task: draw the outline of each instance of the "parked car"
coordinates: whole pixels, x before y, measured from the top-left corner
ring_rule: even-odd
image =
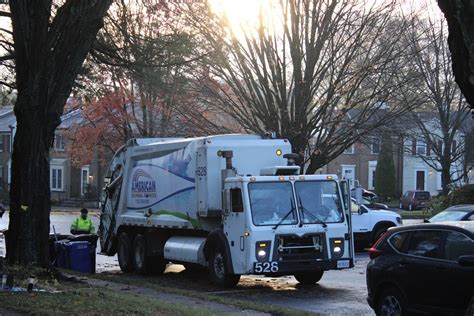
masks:
[[[474,221],[474,204],[467,204],[463,205],[458,205],[449,207],[425,221],[430,223],[450,221]]]
[[[400,209],[405,209],[410,211],[418,209],[421,209],[428,206],[431,201],[431,195],[429,191],[415,190],[413,191],[408,191],[401,197],[400,202]]]
[[[410,315],[414,313],[464,315],[474,292],[474,222],[465,221],[461,222],[448,222],[441,224],[421,224],[390,228],[376,243],[369,251],[370,261],[367,267],[368,302],[378,315]]]
[[[385,210],[368,208],[364,205],[357,205],[354,198],[351,205],[352,211],[352,228],[354,237],[355,249],[361,249],[367,247],[374,243],[390,227],[401,225],[402,221],[400,215],[394,212]]]

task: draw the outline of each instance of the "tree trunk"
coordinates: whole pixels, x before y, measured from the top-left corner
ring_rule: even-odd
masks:
[[[449,185],[451,182],[451,176],[449,166],[447,167],[443,167],[442,169],[441,176],[442,190],[442,194],[443,196],[447,196],[449,192]]]
[[[455,75],[456,81],[470,106],[474,109],[474,82],[472,79],[474,75],[474,34],[472,30],[474,26],[474,20],[472,16],[474,9],[474,4],[472,1],[460,0],[438,0],[438,5],[444,14],[448,24],[449,32],[448,42],[451,53],[453,67],[453,71]]]
[[[32,104],[32,99],[19,96],[15,110],[17,117],[17,130],[13,147],[10,204],[11,209],[7,248],[7,259],[9,263],[30,264],[37,264],[43,266],[49,266],[49,244],[48,246],[50,203],[49,150],[54,134],[54,128],[47,128],[40,118],[42,114],[35,111],[19,113],[18,109]],[[39,96],[38,91],[31,91],[30,95]]]
[[[54,131],[60,123],[60,117],[77,75],[90,49],[98,31],[102,25],[102,20],[112,0],[68,0],[62,2],[51,22],[52,0],[16,0],[10,2],[14,45],[16,62],[15,67],[18,96],[14,111],[17,119],[17,125],[12,157],[12,184],[10,194],[10,220],[7,238],[7,259],[9,263],[36,264],[49,267],[49,229],[50,197],[49,150],[54,139]]]

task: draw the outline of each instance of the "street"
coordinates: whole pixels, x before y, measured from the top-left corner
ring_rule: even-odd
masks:
[[[136,276],[144,281],[155,281],[161,284],[165,283],[177,288],[189,289],[209,293],[221,293],[233,298],[246,299],[267,303],[319,313],[326,315],[374,315],[373,311],[366,302],[367,291],[365,277],[365,268],[369,260],[367,253],[357,253],[355,260],[355,268],[338,271],[327,271],[320,282],[315,287],[303,287],[291,276],[276,278],[268,278],[257,276],[243,276],[238,286],[234,289],[223,290],[209,285],[207,274],[197,274],[186,273],[182,265],[170,265],[163,276],[146,277]],[[74,218],[80,214],[77,212],[51,212],[51,232],[53,232],[53,225],[57,233],[69,234],[69,227]],[[110,257],[97,254],[97,272],[112,272],[119,280],[121,275],[116,256]],[[8,213],[0,221],[0,231],[8,228]],[[5,249],[3,236],[0,236],[0,256],[4,255]],[[99,220],[98,213],[91,213],[97,230]],[[417,222],[408,220],[404,224],[409,224]]]

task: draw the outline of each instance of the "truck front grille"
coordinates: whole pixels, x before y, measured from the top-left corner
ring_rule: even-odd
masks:
[[[310,260],[321,259],[324,257],[323,236],[319,235],[308,235],[301,237],[294,235],[288,236],[278,236],[276,241],[276,255],[278,261],[293,261]]]

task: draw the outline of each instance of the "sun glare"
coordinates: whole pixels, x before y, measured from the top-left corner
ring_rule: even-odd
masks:
[[[268,12],[272,10],[270,0],[208,0],[211,5],[213,11],[218,15],[224,17],[228,20],[230,26],[235,32],[242,28],[246,29],[257,25],[260,12],[264,14],[268,14]]]

